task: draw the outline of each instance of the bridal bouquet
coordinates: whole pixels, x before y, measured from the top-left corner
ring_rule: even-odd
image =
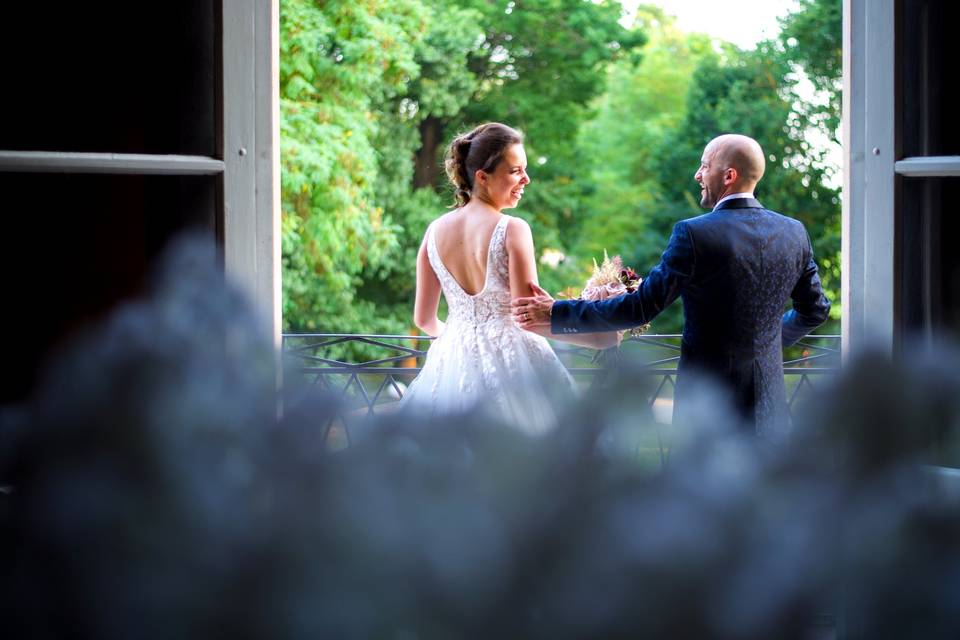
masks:
[[[604,261],[598,265],[595,258],[593,274],[587,281],[579,297],[587,301],[598,301],[634,292],[643,280],[631,267],[625,267],[620,256],[609,257],[604,250]],[[648,331],[650,327],[649,323],[629,329],[629,335],[636,338]]]

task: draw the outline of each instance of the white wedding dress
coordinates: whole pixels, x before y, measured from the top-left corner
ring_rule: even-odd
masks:
[[[545,338],[517,327],[511,318],[508,256],[505,247],[505,235],[510,216],[502,215],[493,232],[489,244],[484,288],[475,295],[467,294],[446,268],[439,256],[435,234],[436,221],[427,229],[427,250],[430,263],[440,282],[449,309],[444,331],[431,345],[419,376],[410,384],[403,398],[403,406],[431,414],[462,413],[470,411],[485,411],[492,417],[532,433],[544,432],[557,423],[555,399],[569,399],[574,389],[573,380]]]

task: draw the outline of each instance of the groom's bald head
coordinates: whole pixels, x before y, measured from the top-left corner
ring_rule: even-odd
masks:
[[[748,136],[737,134],[725,134],[715,138],[708,143],[707,148],[713,150],[713,162],[719,165],[721,169],[731,168],[736,170],[738,175],[737,184],[737,191],[753,191],[753,187],[759,182],[765,172],[765,160],[763,152],[758,142]]]
[[[705,147],[699,168],[693,178],[701,185],[701,205],[707,208],[714,207],[723,197],[736,193],[752,192],[764,173],[765,163],[763,152],[759,144],[751,138],[737,134],[725,134],[711,140]]]

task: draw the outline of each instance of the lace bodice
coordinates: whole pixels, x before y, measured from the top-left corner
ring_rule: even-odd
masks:
[[[428,230],[427,248],[429,261],[440,282],[448,307],[447,322],[472,324],[473,325],[495,322],[511,321],[510,308],[509,268],[505,242],[505,234],[510,217],[503,214],[493,231],[488,248],[485,282],[481,291],[474,295],[467,294],[447,269],[440,258],[435,235],[436,222],[432,223]]]
[[[541,433],[557,423],[556,403],[568,400],[574,389],[573,381],[545,338],[520,328],[513,322],[510,309],[509,267],[505,239],[510,216],[503,215],[495,226],[489,242],[484,286],[475,296],[466,293],[440,259],[435,235],[436,221],[427,229],[427,252],[430,263],[440,282],[448,307],[445,328],[430,347],[420,374],[411,384],[404,395],[403,404],[431,414],[458,413],[479,410],[500,421],[511,424],[531,433]]]

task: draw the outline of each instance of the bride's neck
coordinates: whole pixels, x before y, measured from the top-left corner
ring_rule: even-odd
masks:
[[[479,195],[475,196],[471,199],[470,204],[476,203],[477,209],[489,211],[491,213],[501,213],[501,209],[491,202],[483,193]]]

